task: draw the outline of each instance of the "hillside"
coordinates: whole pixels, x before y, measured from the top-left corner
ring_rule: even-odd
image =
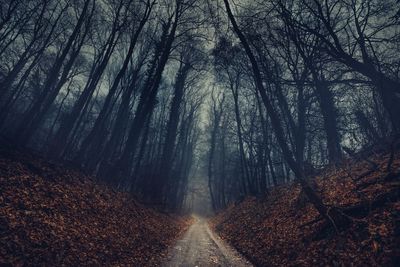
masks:
[[[306,200],[297,184],[282,186],[269,192],[265,199],[248,198],[241,203],[233,206],[222,212],[212,220],[212,225],[222,238],[231,244],[258,266],[394,266],[400,262],[400,163],[399,154],[377,151],[368,157],[358,156],[354,159],[346,161],[342,167],[323,171],[315,180],[318,190],[327,205],[340,207],[343,213],[351,218],[352,224],[345,230],[338,233],[319,218],[317,212]]]
[[[157,266],[167,249],[189,224],[185,219],[156,212],[139,204],[128,195],[96,184],[91,178],[79,172],[46,162],[39,157],[24,151],[16,152],[3,147],[0,152],[0,265],[7,264],[14,266],[114,266],[118,265]]]

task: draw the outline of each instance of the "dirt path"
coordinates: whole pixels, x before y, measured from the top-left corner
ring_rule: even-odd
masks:
[[[186,267],[221,266],[253,266],[244,259],[233,249],[213,233],[210,229],[205,219],[195,216],[195,221],[185,234],[182,239],[178,241],[175,247],[170,251],[168,261],[164,266],[169,267],[175,267],[179,266]]]

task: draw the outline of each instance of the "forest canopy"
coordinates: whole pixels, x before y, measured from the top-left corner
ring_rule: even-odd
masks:
[[[189,177],[196,171],[207,179],[213,209],[218,210],[248,195],[264,196],[271,187],[296,181],[321,215],[332,218],[336,223],[345,225],[347,220],[334,209],[328,210],[308,179],[325,166],[339,164],[347,157],[399,134],[400,128],[400,9],[398,0],[273,0],[269,1],[129,0],[2,0],[0,11],[0,132],[9,142],[36,150],[51,160],[67,162],[95,176],[100,182],[133,194],[143,201],[165,209],[180,210],[186,201]]]

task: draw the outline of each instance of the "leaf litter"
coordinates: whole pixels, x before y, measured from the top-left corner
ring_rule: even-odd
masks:
[[[327,224],[320,218],[318,213],[305,198],[298,184],[284,185],[272,190],[262,199],[254,197],[248,197],[242,202],[231,206],[211,220],[211,224],[221,237],[230,243],[251,261],[258,266],[397,266],[400,262],[400,156],[398,152],[392,161],[390,153],[379,151],[370,155],[365,159],[348,159],[342,166],[325,170],[313,179],[316,185],[316,189],[322,197],[325,204],[329,207],[338,207],[352,220],[352,224],[340,233],[336,233],[334,229],[323,227]],[[386,169],[390,161],[391,171]],[[372,169],[371,162],[376,165]]]
[[[24,151],[12,151],[2,148],[0,154],[0,265],[25,266],[159,266],[167,253],[167,249],[187,228],[190,222],[187,218],[161,213],[140,204],[126,193],[118,192],[94,182],[92,178],[77,170],[50,163],[35,155]]]

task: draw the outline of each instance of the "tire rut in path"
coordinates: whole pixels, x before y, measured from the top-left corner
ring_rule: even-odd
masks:
[[[210,266],[236,266],[241,267],[252,266],[249,262],[244,259],[240,254],[228,245],[211,231],[206,220],[200,217],[194,216],[195,221],[184,235],[183,238],[179,240],[173,249],[169,253],[168,259],[164,266],[167,267],[192,267],[199,266],[197,267]]]

